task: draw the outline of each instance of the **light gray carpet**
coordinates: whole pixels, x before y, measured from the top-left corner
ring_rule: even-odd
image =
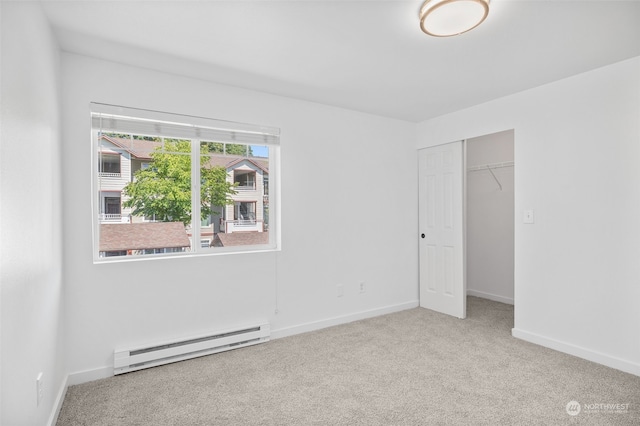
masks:
[[[68,389],[57,425],[154,425],[428,425],[432,424],[511,425],[558,425],[567,424],[640,425],[640,377],[628,374],[512,338],[513,306],[470,297],[468,301],[468,319],[460,320],[419,308],[277,340],[259,345],[74,386]],[[580,403],[581,412],[574,417],[567,413],[566,406],[572,399]],[[629,404],[627,409],[619,405],[617,411],[603,404]]]

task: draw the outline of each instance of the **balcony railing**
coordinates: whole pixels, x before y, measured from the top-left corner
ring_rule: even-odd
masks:
[[[255,183],[250,183],[252,182],[245,184],[240,184],[233,188],[239,191],[251,191],[256,190],[256,186]]]
[[[101,177],[110,177],[119,178],[121,177],[121,173],[119,172],[116,173],[112,172],[100,172],[99,175]]]
[[[119,214],[109,214],[101,213],[100,215],[99,213],[99,218],[100,222],[121,222],[122,220],[122,214],[118,213]]]
[[[263,221],[251,220],[226,220],[228,221],[221,220],[222,224],[222,227],[226,233],[231,233],[241,231],[253,231],[262,232],[264,229],[263,225]]]

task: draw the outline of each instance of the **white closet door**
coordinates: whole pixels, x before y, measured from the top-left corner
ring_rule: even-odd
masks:
[[[464,272],[464,196],[463,141],[423,149],[419,151],[419,180],[420,274],[420,306],[460,318],[466,318],[466,286]]]

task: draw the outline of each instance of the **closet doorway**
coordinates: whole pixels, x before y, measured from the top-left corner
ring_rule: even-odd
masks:
[[[419,150],[420,281],[420,306],[461,318],[466,318],[466,295],[474,296],[510,304],[514,304],[514,130],[506,131]]]
[[[510,130],[466,140],[466,271],[467,295],[475,296],[514,305],[514,227],[515,223],[514,198],[514,131]]]

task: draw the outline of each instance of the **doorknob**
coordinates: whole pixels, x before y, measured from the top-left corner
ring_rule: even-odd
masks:
[[[423,238],[425,238],[425,234],[423,232],[421,235],[421,238],[425,239]]]

